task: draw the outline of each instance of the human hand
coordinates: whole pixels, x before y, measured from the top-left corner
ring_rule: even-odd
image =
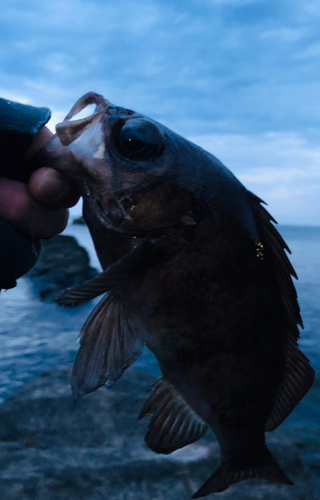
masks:
[[[68,217],[68,212],[67,208],[74,206],[79,199],[79,195],[76,189],[68,179],[61,173],[51,168],[47,168],[44,166],[33,173],[27,185],[10,179],[0,178],[0,216],[17,229],[34,237],[39,238],[50,238],[63,231],[67,225]],[[53,135],[46,127],[43,127],[34,138],[25,158],[25,159],[32,162],[32,157],[50,141]]]

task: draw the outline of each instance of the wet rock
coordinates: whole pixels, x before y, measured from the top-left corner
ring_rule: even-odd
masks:
[[[20,392],[0,406],[0,498],[7,500],[103,500],[184,500],[190,497],[219,464],[218,446],[211,432],[199,441],[167,456],[157,455],[149,450],[144,443],[143,436],[149,419],[137,420],[137,416],[147,396],[144,391],[154,382],[154,376],[130,368],[112,389],[102,388],[73,405],[70,390],[70,367],[60,367],[38,377],[26,384]],[[226,500],[272,500],[313,500],[318,498],[312,485],[311,468],[302,462],[298,448],[280,432],[271,434],[268,444],[277,460],[294,482],[295,486],[272,484],[262,480],[252,480],[243,482],[214,497]]]
[[[76,239],[71,236],[59,235],[51,239],[42,240],[42,249],[40,257],[36,265],[27,275],[32,282],[36,291],[39,295],[41,299],[52,299],[61,291],[69,287],[78,285],[92,278],[97,274],[97,270],[90,267],[89,257],[87,251],[77,243]]]

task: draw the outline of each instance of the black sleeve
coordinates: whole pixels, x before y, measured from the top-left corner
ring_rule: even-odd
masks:
[[[50,111],[46,108],[39,108],[21,104],[0,98],[0,149],[1,153],[0,166],[0,176],[21,181],[26,183],[30,175],[22,161],[32,141],[33,137],[41,127],[45,125],[50,118]],[[30,270],[36,262],[40,252],[40,242],[20,233],[0,218],[0,289],[14,288],[17,279]]]
[[[25,182],[29,179],[23,164],[23,159],[32,141],[33,137],[38,131],[42,127],[47,123],[51,115],[49,109],[45,108],[39,108],[10,101],[0,98],[0,149],[1,153],[0,168],[0,176],[18,180]],[[15,167],[20,164],[20,168]]]

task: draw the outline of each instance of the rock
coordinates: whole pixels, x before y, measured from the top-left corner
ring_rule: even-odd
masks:
[[[147,396],[144,391],[154,382],[154,376],[130,368],[112,389],[102,388],[79,401],[75,407],[72,402],[70,387],[70,367],[60,367],[35,378],[24,386],[20,392],[0,406],[0,498],[7,500],[103,500],[185,500],[195,492],[218,465],[219,459],[218,446],[211,431],[199,441],[167,456],[154,454],[144,445],[143,436],[149,419],[137,420],[137,416]],[[294,482],[295,486],[274,484],[261,480],[244,481],[215,496],[225,500],[268,500],[311,500],[317,498],[310,485],[310,468],[301,461],[298,448],[280,434],[273,434],[269,440],[269,447],[280,464]]]
[[[93,269],[89,264],[89,257],[87,251],[79,245],[74,237],[70,236],[59,235],[51,239],[42,240],[42,249],[40,257],[36,265],[27,275],[32,282],[41,299],[52,299],[61,291],[69,287],[78,285],[92,278],[97,274],[97,270]]]

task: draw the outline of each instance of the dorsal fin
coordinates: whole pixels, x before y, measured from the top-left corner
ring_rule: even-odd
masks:
[[[269,431],[273,430],[281,424],[293,410],[309,390],[314,380],[314,371],[307,358],[299,349],[297,341],[300,335],[298,324],[303,327],[299,306],[297,300],[297,294],[291,276],[298,278],[291,264],[285,250],[291,253],[288,247],[272,222],[277,223],[261,204],[262,200],[253,194],[249,192],[253,212],[258,232],[260,236],[266,252],[271,256],[280,293],[280,299],[282,303],[286,320],[285,322],[286,340],[286,365],[281,384],[275,402],[273,410],[266,424],[265,430]]]
[[[282,302],[286,313],[288,333],[293,340],[298,340],[300,334],[297,325],[303,326],[302,320],[300,314],[300,309],[297,300],[297,294],[291,276],[297,277],[296,273],[285,251],[291,252],[289,248],[272,222],[277,223],[268,212],[261,204],[262,201],[252,193],[250,191],[251,204],[258,232],[266,249],[272,256],[275,273],[278,283]]]

